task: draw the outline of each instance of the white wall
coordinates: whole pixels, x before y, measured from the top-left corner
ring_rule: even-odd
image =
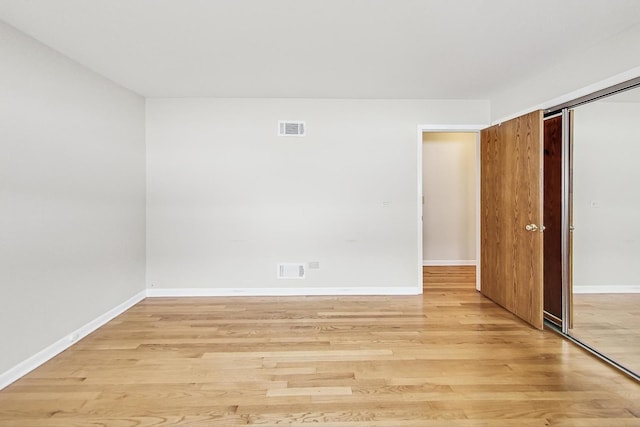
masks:
[[[640,229],[637,224],[640,217],[640,168],[638,164],[640,157],[640,103],[599,101],[576,108],[574,115],[574,224],[575,228],[573,250],[574,289],[579,292],[589,292],[588,287],[596,287],[603,291],[624,290],[640,292]]]
[[[619,34],[593,46],[589,49],[576,52],[572,55],[559,60],[556,66],[534,71],[513,82],[504,82],[504,88],[491,95],[491,118],[493,122],[520,115],[538,109],[551,107],[635,77],[640,76],[640,24],[629,28],[621,29]]]
[[[489,111],[485,101],[440,101],[248,99],[147,99],[147,283],[150,290],[201,288],[230,290],[247,289],[258,294],[258,288],[328,289],[331,294],[339,288],[383,289],[387,292],[417,288],[421,278],[419,269],[418,182],[419,145],[417,127],[421,123],[487,123]],[[309,271],[305,280],[277,280],[276,263],[319,261],[320,269]],[[304,138],[276,137],[277,120],[306,120],[309,135]]]
[[[0,375],[138,293],[144,290],[145,256],[144,223],[145,204],[144,185],[144,100],[80,66],[0,21],[0,204]]]
[[[447,133],[433,132],[423,132],[423,193],[424,197],[423,214],[423,257],[426,265],[476,264],[475,248],[476,242],[476,133],[452,132]]]

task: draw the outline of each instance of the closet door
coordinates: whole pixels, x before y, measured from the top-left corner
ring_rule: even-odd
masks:
[[[542,185],[542,111],[537,111],[483,130],[481,137],[481,292],[486,296],[538,329],[543,328],[543,290]]]
[[[545,230],[543,235],[544,249],[544,310],[545,318],[562,328],[563,316],[563,241],[562,237],[563,205],[563,115],[557,115],[544,120],[544,213],[544,220]]]

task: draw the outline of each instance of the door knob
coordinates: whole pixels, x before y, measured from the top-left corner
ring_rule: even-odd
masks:
[[[539,227],[535,224],[527,224],[525,227],[526,230],[529,231],[536,231],[538,228]]]

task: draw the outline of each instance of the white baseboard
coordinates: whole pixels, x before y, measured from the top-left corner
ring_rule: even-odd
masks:
[[[578,294],[595,294],[618,293],[640,293],[640,285],[614,285],[592,286],[585,285],[583,286],[579,286],[573,285],[573,293]]]
[[[340,288],[336,287],[320,288],[210,288],[155,288],[147,289],[147,297],[177,297],[220,296],[336,296],[359,295],[417,295],[422,293],[422,288],[408,287],[348,287]]]
[[[1,390],[20,378],[46,362],[71,346],[78,341],[119,315],[141,301],[146,297],[146,291],[142,291],[129,299],[103,314],[59,340],[0,375],[0,390]]]
[[[423,266],[475,266],[477,262],[474,260],[423,260]]]

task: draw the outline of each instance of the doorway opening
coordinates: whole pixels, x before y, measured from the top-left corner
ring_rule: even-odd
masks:
[[[479,125],[463,126],[419,126],[420,162],[420,192],[419,196],[420,214],[419,228],[420,236],[420,265],[425,275],[424,269],[444,267],[466,269],[475,273],[476,288],[479,289],[479,273],[478,268],[479,248],[479,159],[478,155],[479,131],[486,126]]]

